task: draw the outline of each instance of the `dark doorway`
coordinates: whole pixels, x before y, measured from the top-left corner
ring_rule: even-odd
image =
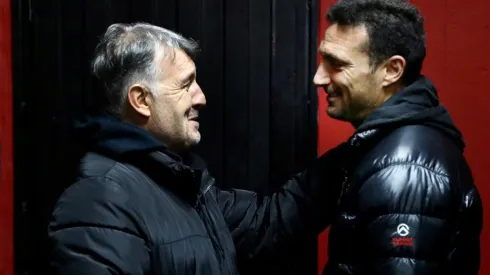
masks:
[[[310,82],[316,66],[318,11],[318,0],[66,0],[14,0],[12,4],[13,33],[15,191],[15,274],[43,274],[42,267],[48,255],[45,240],[47,218],[62,185],[69,153],[66,141],[72,121],[88,110],[97,90],[89,75],[89,61],[98,38],[111,23],[145,21],[176,31],[199,42],[202,50],[197,61],[198,80],[207,97],[208,105],[202,116],[202,142],[198,149],[221,187],[245,188],[264,193],[273,191],[295,172],[303,168],[306,162],[315,158],[317,149],[317,93]],[[254,266],[241,272],[277,274],[316,274],[316,237],[298,241],[286,255],[279,255],[266,266]]]

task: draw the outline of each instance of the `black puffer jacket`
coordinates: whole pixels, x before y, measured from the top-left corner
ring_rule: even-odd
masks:
[[[460,132],[454,126],[445,108],[440,105],[435,89],[428,79],[421,77],[418,81],[400,91],[369,116],[350,139],[351,152],[344,161],[346,178],[339,205],[339,213],[330,230],[329,245],[329,262],[324,270],[324,274],[361,274],[378,275],[414,274],[418,275],[431,274],[449,274],[474,275],[478,273],[480,257],[479,236],[482,226],[482,205],[469,168],[462,153],[464,146]]]
[[[51,264],[55,274],[89,274],[93,275],[110,274],[204,274],[208,275],[237,274],[236,261],[240,258],[259,258],[263,255],[287,248],[288,241],[301,236],[320,232],[333,218],[333,208],[340,191],[341,181],[334,178],[324,167],[332,167],[337,157],[334,152],[325,155],[307,170],[291,179],[281,190],[270,197],[262,197],[252,192],[241,190],[220,190],[214,185],[214,181],[199,158],[177,156],[167,151],[142,129],[110,118],[100,118],[93,120],[83,127],[88,134],[90,151],[82,160],[78,179],[61,196],[55,208],[49,228],[49,236],[54,248],[51,259]],[[329,186],[328,182],[337,183]]]

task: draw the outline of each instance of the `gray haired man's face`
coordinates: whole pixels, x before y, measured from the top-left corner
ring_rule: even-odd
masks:
[[[175,55],[167,58],[157,58],[158,65],[161,67],[162,74],[153,85],[153,89],[156,89],[156,96],[152,97],[150,106],[150,115],[147,128],[152,134],[158,138],[170,149],[176,151],[181,151],[186,150],[190,147],[199,143],[201,136],[199,129],[199,116],[198,109],[206,105],[206,98],[196,80],[196,68],[194,62],[181,50],[175,50]]]

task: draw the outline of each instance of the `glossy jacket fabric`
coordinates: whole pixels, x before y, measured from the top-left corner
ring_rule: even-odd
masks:
[[[267,198],[246,190],[219,190],[200,159],[193,156],[178,156],[169,152],[143,130],[110,118],[98,118],[83,127],[88,128],[91,150],[81,161],[79,178],[61,196],[55,208],[49,228],[49,235],[53,248],[50,264],[53,268],[53,274],[89,274],[93,275],[110,274],[237,274],[237,259],[259,259],[264,255],[287,249],[290,240],[306,235],[314,235],[321,231],[333,218],[333,212],[324,209],[333,209],[340,190],[340,184],[332,185],[324,184],[333,180],[332,174],[325,178],[327,163],[337,158],[332,151],[316,162],[306,171],[295,176],[280,190]]]
[[[358,274],[381,275],[414,274],[418,275],[433,274],[454,274],[477,275],[480,261],[479,236],[482,226],[482,205],[469,168],[463,154],[464,143],[460,133],[453,124],[445,108],[439,104],[436,90],[427,78],[422,78],[400,91],[369,116],[349,140],[350,150],[342,164],[345,170],[345,179],[337,216],[331,227],[329,242],[329,260],[323,274]]]

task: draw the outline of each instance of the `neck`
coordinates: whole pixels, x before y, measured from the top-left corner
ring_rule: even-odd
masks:
[[[402,83],[398,82],[396,82],[389,86],[384,89],[385,98],[384,102],[386,101],[405,87]]]
[[[361,125],[363,121],[361,120],[357,121],[352,121],[350,122],[352,126],[356,129]]]
[[[368,116],[388,100],[395,94],[405,87],[399,83],[395,83],[383,89],[382,94],[383,96],[379,97],[378,101],[370,108],[366,108],[366,110],[362,113],[360,117],[354,121],[350,122],[353,127],[357,129]]]

